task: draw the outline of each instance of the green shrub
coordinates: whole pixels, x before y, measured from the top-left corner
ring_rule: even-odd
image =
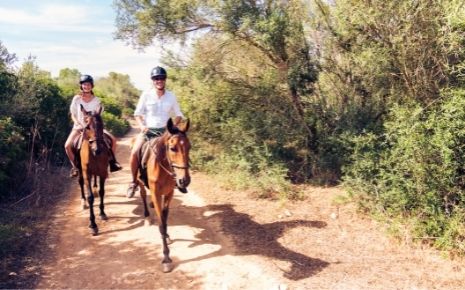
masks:
[[[108,112],[104,111],[102,115],[103,120],[105,125],[105,128],[113,134],[118,137],[122,136],[129,130],[130,126],[128,121],[124,119],[118,117]]]
[[[418,105],[394,107],[386,124],[384,134],[377,135],[368,133],[354,138],[352,163],[344,168],[346,185],[363,207],[374,212],[381,212],[388,219],[402,218],[401,223],[408,226],[414,239],[424,241],[443,249],[454,249],[465,254],[462,243],[465,238],[465,221],[463,212],[465,207],[465,146],[465,90],[456,90],[443,93],[444,102],[430,107],[428,111]]]
[[[217,145],[198,139],[194,136],[191,141],[194,145],[190,156],[193,162],[193,169],[201,170],[213,175],[220,183],[229,188],[235,190],[248,190],[254,193],[255,197],[264,198],[297,199],[301,196],[292,190],[290,182],[288,178],[288,171],[284,165],[277,162],[272,162],[268,153],[266,147],[258,147],[248,146],[245,148],[235,146],[233,150],[227,153]],[[201,150],[196,149],[201,148]]]
[[[20,128],[14,124],[11,118],[7,117],[3,119],[0,119],[0,200],[8,195],[17,177],[17,172],[23,172],[22,161],[26,159],[25,143]]]
[[[116,100],[106,97],[100,96],[99,97],[101,100],[105,109],[104,111],[112,114],[116,116],[121,116],[123,111],[122,104],[118,104]]]

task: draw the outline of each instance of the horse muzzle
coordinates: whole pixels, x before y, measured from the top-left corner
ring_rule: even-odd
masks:
[[[178,189],[183,192],[185,192],[181,190],[184,189],[185,191],[186,187],[190,184],[190,176],[187,175],[182,178],[176,178],[176,182]]]

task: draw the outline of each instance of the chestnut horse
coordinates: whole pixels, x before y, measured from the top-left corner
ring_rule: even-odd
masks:
[[[190,182],[189,167],[189,158],[190,142],[186,134],[189,127],[189,120],[185,123],[183,127],[176,127],[173,123],[171,119],[168,120],[165,133],[156,140],[149,150],[147,159],[146,170],[140,170],[138,181],[142,200],[144,207],[144,215],[146,219],[149,215],[146,199],[146,190],[144,184],[149,188],[152,201],[158,221],[163,244],[163,253],[164,257],[162,261],[163,272],[170,272],[172,269],[172,261],[169,256],[169,250],[168,246],[171,242],[167,230],[167,223],[169,212],[169,206],[173,197],[175,186],[182,192],[187,193],[186,189]]]
[[[94,194],[92,187],[92,178],[94,178],[94,187],[96,187],[96,180],[99,176],[99,191],[94,193],[99,196],[100,196],[100,218],[103,220],[108,220],[104,210],[105,181],[108,177],[109,156],[108,147],[104,140],[103,121],[101,115],[102,107],[96,112],[87,112],[81,104],[81,110],[85,117],[85,127],[83,130],[82,142],[79,154],[80,159],[79,170],[79,182],[81,190],[81,198],[85,201],[84,193],[87,188],[87,201],[89,205],[90,217],[90,222],[89,227],[92,234],[97,236],[98,232],[98,228],[95,222],[95,217],[93,208],[94,198]]]

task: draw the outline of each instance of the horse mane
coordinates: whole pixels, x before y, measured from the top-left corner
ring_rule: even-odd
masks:
[[[98,114],[93,114],[93,116],[95,119],[95,126],[96,132],[102,133],[103,134],[104,125],[102,116],[101,115],[97,113]]]
[[[166,146],[165,144],[167,140],[170,136],[171,134],[167,131],[165,131],[156,141],[153,147],[153,150],[155,154],[155,161],[159,163],[161,163],[165,158],[166,160]]]

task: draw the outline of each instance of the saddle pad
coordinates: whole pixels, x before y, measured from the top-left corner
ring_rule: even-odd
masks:
[[[79,151],[81,149],[83,138],[83,136],[82,131],[73,141],[73,149],[75,149],[75,151]],[[112,140],[109,135],[108,136],[105,132],[104,137],[104,141],[108,149],[112,148]]]

